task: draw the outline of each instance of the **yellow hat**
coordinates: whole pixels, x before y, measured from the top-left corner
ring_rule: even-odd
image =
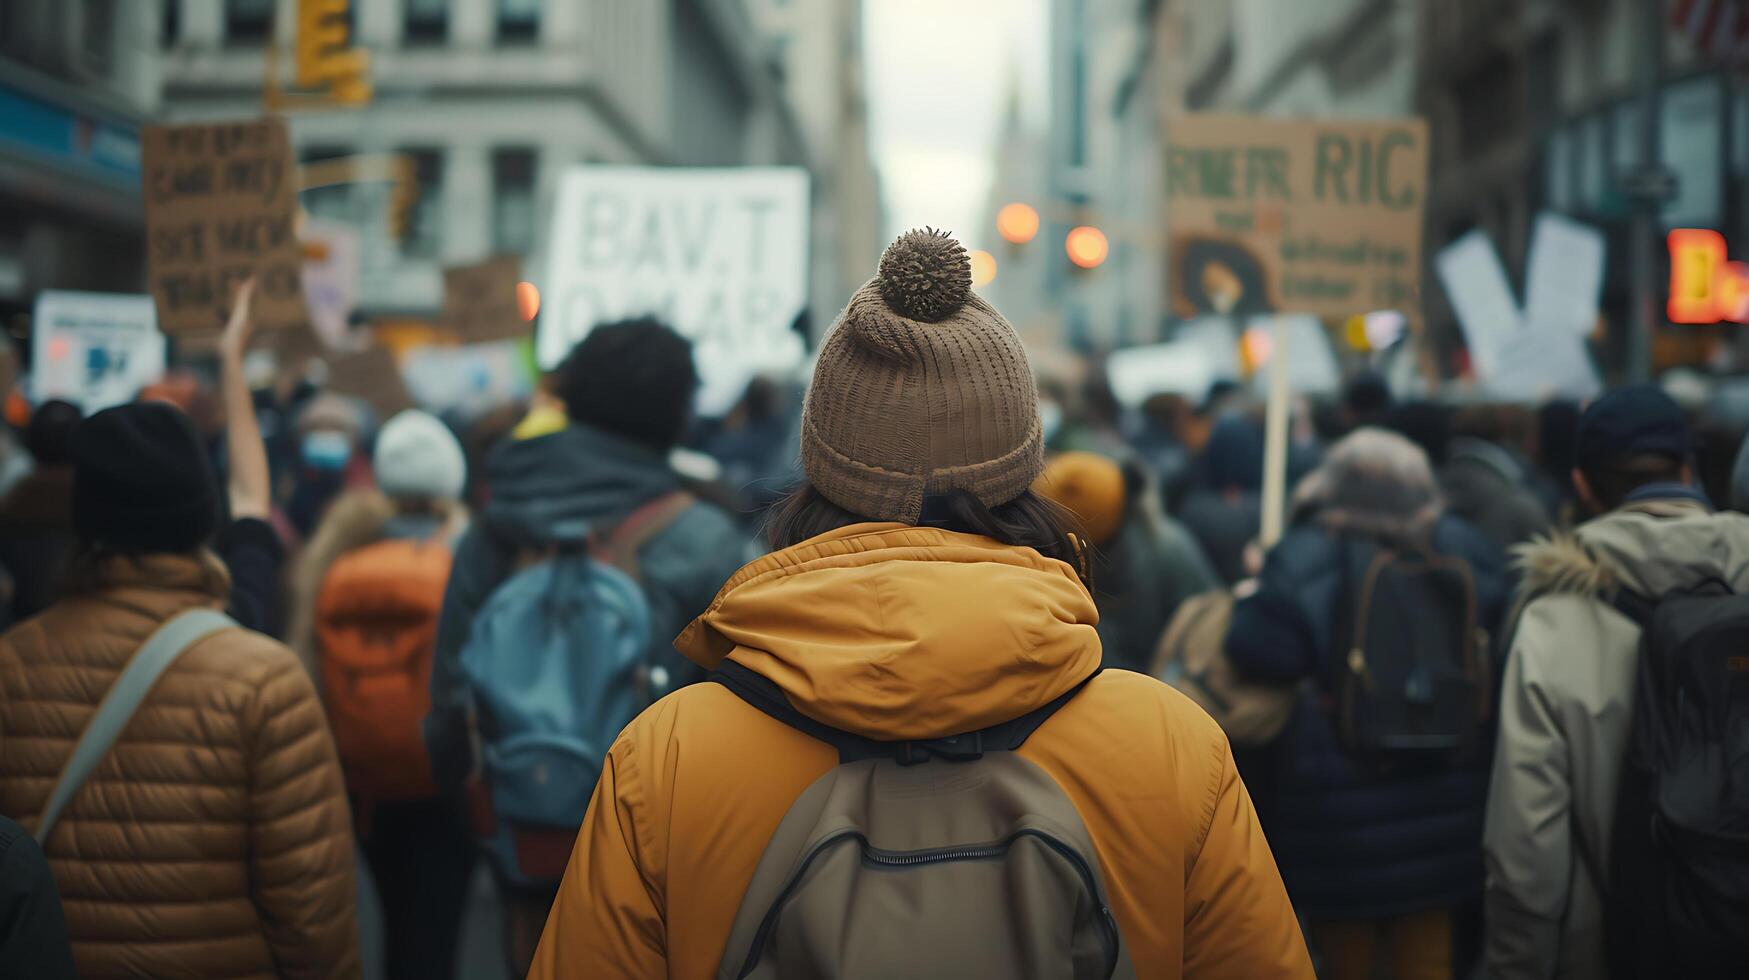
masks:
[[[1122,525],[1126,506],[1125,481],[1119,464],[1108,458],[1091,452],[1065,452],[1048,460],[1044,471],[1033,486],[1034,491],[1071,511],[1079,518],[1090,541],[1096,545],[1105,545],[1116,536]]]

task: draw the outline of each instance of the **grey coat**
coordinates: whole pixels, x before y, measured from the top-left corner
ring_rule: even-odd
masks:
[[[1749,516],[1711,512],[1689,500],[1657,500],[1634,504],[1579,527],[1575,534],[1537,541],[1518,549],[1524,598],[1504,674],[1499,738],[1488,798],[1484,843],[1488,875],[1486,896],[1488,972],[1494,978],[1607,977],[1603,892],[1609,879],[1609,849],[1620,771],[1631,726],[1640,629],[1606,601],[1622,586],[1651,597],[1716,578],[1741,591],[1749,588]]]

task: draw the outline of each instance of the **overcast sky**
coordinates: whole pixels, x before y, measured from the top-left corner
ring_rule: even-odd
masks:
[[[988,247],[995,231],[978,227],[991,179],[993,144],[1012,85],[1019,84],[1024,115],[1030,127],[1041,127],[1046,114],[1047,82],[1046,30],[1049,0],[865,0],[865,35],[873,151],[882,180],[888,238],[907,228],[930,224],[953,232],[970,247]]]

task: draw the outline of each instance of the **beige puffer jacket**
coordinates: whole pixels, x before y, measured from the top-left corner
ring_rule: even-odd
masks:
[[[84,787],[73,798],[44,848],[61,892],[77,968],[82,977],[348,978],[360,975],[352,830],[335,751],[309,678],[288,648],[259,634],[229,629],[195,644],[166,671]],[[31,827],[82,731],[126,663],[157,627],[184,609],[222,606],[230,581],[215,557],[158,556],[111,559],[97,571],[95,586],[0,636],[0,812]]]
[[[1488,802],[1485,833],[1488,973],[1497,979],[1606,977],[1604,903],[1615,802],[1632,719],[1640,629],[1607,601],[1622,587],[1650,597],[1715,579],[1749,591],[1749,516],[1711,512],[1697,502],[1672,499],[1634,504],[1581,526],[1575,534],[1540,540],[1518,549],[1524,606],[1513,635],[1503,681],[1500,732]]]

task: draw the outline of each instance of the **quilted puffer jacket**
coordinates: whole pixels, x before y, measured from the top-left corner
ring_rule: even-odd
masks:
[[[352,831],[335,750],[309,677],[288,648],[256,633],[227,629],[194,645],[166,670],[103,761],[64,811],[44,848],[62,896],[78,974],[83,977],[347,978],[360,975]],[[80,592],[0,637],[0,811],[31,828],[84,727],[126,663],[159,625],[188,607],[222,607],[229,581],[217,559],[160,555],[107,560]]]

